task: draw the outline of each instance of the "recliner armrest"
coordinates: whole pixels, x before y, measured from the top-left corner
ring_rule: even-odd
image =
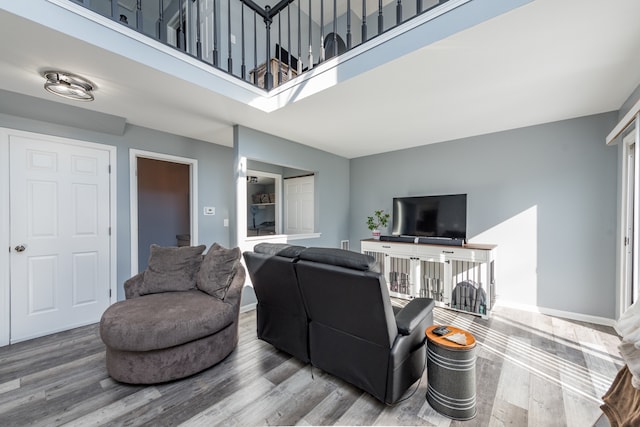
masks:
[[[433,300],[429,298],[415,298],[408,303],[395,317],[398,331],[401,335],[410,335],[428,315],[432,311],[435,304]]]

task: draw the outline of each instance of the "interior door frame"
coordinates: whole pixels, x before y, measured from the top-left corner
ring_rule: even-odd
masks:
[[[0,170],[3,171],[0,176],[0,236],[0,247],[11,248],[10,233],[10,200],[9,139],[12,135],[30,138],[43,139],[62,144],[104,150],[109,152],[110,164],[109,183],[110,187],[110,252],[109,269],[110,273],[109,286],[111,293],[110,302],[111,304],[117,301],[117,188],[117,150],[115,146],[32,132],[0,127]],[[11,337],[10,310],[10,260],[11,254],[8,250],[0,256],[0,314],[0,346],[9,345]]]
[[[0,219],[0,247],[5,248],[10,248],[10,241],[9,232],[10,232],[9,195],[9,130],[5,128],[0,128],[0,170],[4,171],[0,177]],[[4,254],[0,256],[0,346],[8,345],[10,342],[10,255],[9,251],[0,251]]]
[[[640,224],[640,180],[640,114],[635,119],[630,126],[632,130],[622,138],[621,185],[621,205],[620,213],[621,217],[620,236],[619,290],[618,299],[619,312],[618,317],[632,304],[631,290],[635,288],[637,293],[640,268],[639,262]],[[627,239],[631,241],[633,254],[630,267],[628,264],[627,249]],[[634,169],[629,167],[630,145],[634,145]],[[629,202],[634,203],[634,212],[631,218],[629,214]],[[633,235],[629,237],[628,232],[629,226],[633,226]],[[633,194],[630,194],[630,182],[633,178]],[[628,277],[629,266],[632,270],[631,277]]]
[[[198,161],[195,159],[136,149],[130,149],[130,215],[131,269],[131,276],[138,274],[139,259],[138,258],[138,193],[137,166],[137,158],[143,158],[189,165],[190,205],[190,225],[191,245],[198,245],[198,189],[197,184],[198,168]]]

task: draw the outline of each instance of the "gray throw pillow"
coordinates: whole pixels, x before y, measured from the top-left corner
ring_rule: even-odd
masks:
[[[197,288],[216,298],[224,299],[234,276],[236,268],[241,259],[241,252],[239,248],[228,249],[216,243],[214,243],[205,256],[198,272],[196,282]]]
[[[196,288],[196,274],[202,261],[202,254],[206,247],[206,245],[178,247],[163,247],[152,244],[150,250],[150,256],[148,266],[143,275],[143,281],[140,292],[140,295],[165,292],[190,290]]]

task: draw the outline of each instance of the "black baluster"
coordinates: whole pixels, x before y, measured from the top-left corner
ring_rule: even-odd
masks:
[[[157,37],[160,41],[165,42],[166,42],[166,38],[164,20],[164,11],[163,0],[158,0],[159,6],[159,14],[157,26]]]
[[[273,76],[270,69],[270,60],[271,54],[270,47],[271,25],[272,21],[270,11],[270,6],[265,6],[265,18],[264,18],[266,33],[266,45],[265,56],[266,58],[265,63],[266,67],[265,74],[265,80],[264,82],[266,90],[271,90],[273,87]]]
[[[217,12],[217,0],[213,0],[213,65],[217,67],[219,66],[219,61],[218,40],[218,31],[219,25],[218,27]]]
[[[396,11],[396,25],[400,25],[402,22],[402,0],[397,0]]]
[[[278,72],[277,76],[278,76],[277,82],[273,82],[277,86],[281,84],[283,80],[282,58],[281,57],[282,48],[281,39],[281,13],[278,13],[278,45],[276,55],[278,66]]]
[[[177,45],[178,49],[182,50],[186,50],[185,35],[183,24],[184,20],[183,5],[183,0],[178,0],[179,23],[178,29],[177,40]]]
[[[142,4],[142,0],[137,0],[136,13],[136,29],[141,32],[143,31],[143,19]]]
[[[298,8],[298,50],[297,71],[297,75],[303,74],[302,73],[302,64],[301,51],[302,47],[301,38],[301,19],[300,0],[298,0],[297,4]]]
[[[253,28],[254,36],[254,62],[253,83],[254,85],[258,85],[258,73],[257,52],[257,13],[255,9],[254,11],[254,30]]]
[[[309,55],[308,62],[309,60],[308,70],[311,70],[313,67],[313,62],[312,41],[312,21],[311,0],[309,0],[309,20],[308,27],[309,35],[308,39],[309,45]]]
[[[244,9],[245,11],[244,3],[240,3],[241,11],[241,35],[242,39],[241,46],[241,77],[244,81],[246,77],[246,73],[245,50],[245,26]]]
[[[287,51],[287,65],[288,63],[287,74],[288,79],[289,81],[292,77],[292,73],[291,54],[291,30],[290,7],[290,3],[288,3],[287,6],[287,16],[288,24],[287,22],[288,27],[287,32],[288,32]]]
[[[383,31],[383,26],[384,28],[383,21],[383,9],[382,0],[379,0],[379,4],[378,23],[378,34],[381,34]]]
[[[333,51],[332,56],[335,57],[338,55],[337,32],[337,0],[334,0],[333,5]]]
[[[362,32],[362,39],[361,43],[363,43],[367,41],[367,29],[366,16],[367,18],[366,11],[366,0],[362,0],[362,11],[363,9],[362,16],[362,26],[361,24]]]
[[[199,59],[202,59],[202,52],[201,31],[200,0],[196,0],[196,5],[196,54]]]
[[[233,72],[232,48],[231,35],[232,37],[231,28],[231,0],[228,0],[228,11],[227,9],[228,15],[228,72],[232,74]]]
[[[416,9],[417,13],[415,14],[420,14],[423,10],[423,1],[421,0],[416,0]]]
[[[321,15],[320,20],[321,24],[320,25],[320,52],[319,63],[324,61],[325,59],[324,35],[324,0],[320,0],[321,11],[320,12]]]
[[[347,46],[347,50],[350,50],[352,45],[351,23],[351,0],[347,0],[347,32],[346,36]]]

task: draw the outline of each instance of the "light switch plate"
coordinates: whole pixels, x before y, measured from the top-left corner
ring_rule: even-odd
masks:
[[[204,215],[215,215],[215,207],[204,207]]]

